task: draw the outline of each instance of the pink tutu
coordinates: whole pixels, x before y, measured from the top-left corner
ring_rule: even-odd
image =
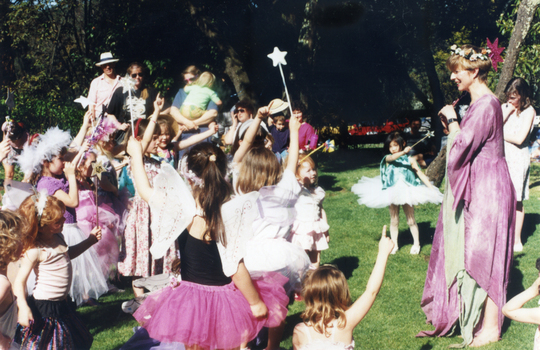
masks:
[[[100,203],[99,210],[99,224],[102,229],[102,238],[94,247],[97,254],[101,269],[105,278],[112,277],[116,270],[116,265],[118,261],[119,249],[118,236],[121,217],[115,213],[109,205]],[[96,225],[96,210],[94,193],[90,190],[79,190],[79,205],[76,209],[78,226],[87,236]]]
[[[209,286],[183,281],[176,287],[167,287],[148,296],[144,302],[133,315],[137,320],[148,332],[152,338],[165,342],[180,342],[188,346],[195,345],[212,349],[228,349],[237,347],[244,342],[252,340],[264,326],[274,327],[280,324],[286,317],[288,300],[282,285],[288,279],[277,275],[254,281],[255,286],[269,311],[269,319],[256,319],[252,314],[249,304],[239,289],[232,283],[222,286]]]

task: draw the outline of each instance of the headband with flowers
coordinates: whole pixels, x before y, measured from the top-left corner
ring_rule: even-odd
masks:
[[[450,49],[452,54],[454,55],[458,55],[462,57],[471,61],[475,61],[479,59],[484,60],[488,60],[488,55],[491,54],[491,50],[488,48],[482,48],[482,50],[480,53],[476,53],[472,48],[466,49],[464,50],[454,44],[455,45],[452,45]]]
[[[193,171],[188,169],[187,162],[187,156],[184,156],[181,161],[180,172],[181,175],[185,178],[189,180],[199,187],[204,187],[204,181],[196,175]]]

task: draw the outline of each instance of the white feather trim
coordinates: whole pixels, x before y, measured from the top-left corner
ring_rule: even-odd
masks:
[[[57,127],[53,127],[46,130],[45,134],[41,135],[30,145],[25,145],[22,153],[17,162],[23,172],[27,175],[33,173],[39,173],[42,168],[42,164],[44,160],[50,161],[54,156],[59,155],[62,149],[70,144],[71,140],[71,136],[69,132],[61,130]]]
[[[42,189],[34,196],[38,198],[34,200],[39,221],[40,220],[46,205],[48,198],[48,193],[46,189]]]

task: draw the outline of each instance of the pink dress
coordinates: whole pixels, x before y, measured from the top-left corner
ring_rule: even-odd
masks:
[[[444,198],[436,228],[421,305],[427,317],[427,321],[435,326],[435,330],[422,332],[416,336],[442,336],[451,332],[460,318],[460,312],[481,312],[482,306],[474,303],[484,303],[486,293],[497,305],[499,312],[499,333],[504,319],[502,308],[506,301],[506,294],[513,254],[514,234],[514,218],[516,207],[516,198],[504,154],[503,125],[502,109],[496,97],[489,94],[483,96],[470,106],[462,120],[460,133],[450,133],[447,154],[447,184]],[[471,321],[459,326],[467,346],[479,329],[473,322],[475,315],[463,314],[463,319]]]
[[[126,227],[124,232],[118,265],[118,270],[121,275],[126,276],[137,276],[146,277],[163,273],[169,273],[171,270],[171,264],[177,256],[175,244],[170,248],[163,257],[157,260],[153,259],[149,250],[153,242],[153,238],[150,228],[150,208],[147,202],[145,201],[136,193],[133,198],[132,207],[126,220]],[[160,168],[160,162],[147,157],[145,157],[144,164],[147,176],[151,186],[154,186],[154,179],[158,173]]]

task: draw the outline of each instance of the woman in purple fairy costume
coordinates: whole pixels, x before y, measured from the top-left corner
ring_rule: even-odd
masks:
[[[445,195],[437,224],[421,305],[429,322],[435,326],[435,330],[422,332],[418,336],[441,336],[451,334],[459,320],[464,346],[479,346],[498,341],[504,317],[501,310],[506,301],[506,292],[512,260],[514,237],[514,219],[516,204],[515,194],[504,155],[503,119],[500,103],[485,83],[492,63],[490,51],[469,45],[458,47],[454,45],[447,66],[451,73],[451,80],[455,82],[460,91],[467,91],[471,97],[471,103],[460,125],[452,105],[445,106],[439,113],[443,126],[449,130],[447,153],[447,175]]]

